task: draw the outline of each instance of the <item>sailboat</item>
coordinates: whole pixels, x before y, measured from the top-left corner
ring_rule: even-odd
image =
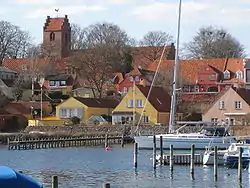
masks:
[[[222,127],[208,127],[199,132],[193,133],[179,133],[180,128],[176,131],[174,130],[175,124],[176,100],[177,90],[176,86],[177,80],[177,75],[179,60],[178,55],[179,57],[179,46],[180,30],[181,12],[181,8],[182,0],[179,0],[178,22],[177,27],[177,39],[176,43],[175,62],[174,66],[173,87],[172,94],[171,107],[169,125],[169,133],[165,134],[155,135],[156,139],[156,147],[159,148],[160,146],[160,137],[164,138],[163,139],[163,148],[169,148],[170,144],[176,149],[190,149],[192,144],[195,144],[195,149],[201,149],[205,150],[205,149],[210,143],[210,147],[216,146],[221,149],[227,149],[231,143],[235,141],[235,137],[229,135],[226,128]],[[138,143],[139,149],[153,149],[153,140],[154,136],[143,136],[139,135],[134,137],[135,142]],[[184,128],[188,124],[204,124],[204,122],[184,122]]]

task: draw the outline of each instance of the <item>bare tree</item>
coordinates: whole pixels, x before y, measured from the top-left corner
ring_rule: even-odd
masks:
[[[125,31],[121,30],[118,26],[113,24],[104,22],[105,23],[98,23],[94,25],[90,25],[89,27],[85,28],[85,39],[86,49],[81,51],[79,50],[74,53],[70,59],[71,65],[76,69],[79,76],[85,80],[87,80],[89,85],[93,87],[93,95],[96,97],[102,97],[102,91],[104,83],[109,80],[112,73],[117,71],[122,72],[126,72],[131,69],[132,56],[131,55],[129,46],[130,40]],[[96,90],[99,93],[95,93]]]
[[[139,42],[140,45],[146,47],[151,47],[149,48],[143,48],[145,49],[141,51],[138,53],[142,53],[145,58],[151,61],[155,61],[155,60],[159,59],[163,51],[165,45],[169,45],[170,46],[173,41],[173,36],[170,35],[165,32],[159,31],[151,31],[147,33]]]
[[[75,24],[71,24],[71,46],[72,50],[79,50],[86,49],[87,47],[87,40],[86,38],[87,34],[86,30],[81,28],[79,25]]]
[[[245,51],[244,47],[240,43],[240,42],[235,39],[229,32],[222,28],[218,29],[214,27],[211,26],[209,27],[200,28],[196,36],[193,37],[192,41],[191,41],[184,46],[184,53],[186,58],[200,59],[201,58],[207,59],[212,58],[237,58],[244,57],[245,55]]]
[[[12,57],[10,58],[17,57],[25,57],[27,52],[27,48],[28,48],[30,44],[31,38],[29,33],[20,29],[19,27],[14,25],[9,22],[5,21],[0,21],[0,62],[2,62],[5,57]]]

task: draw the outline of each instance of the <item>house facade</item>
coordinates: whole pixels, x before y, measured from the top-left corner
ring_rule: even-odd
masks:
[[[122,100],[112,113],[112,124],[128,124],[133,125],[142,124],[147,125],[162,124],[166,125],[169,120],[169,114],[170,110],[171,98],[168,93],[163,90],[163,88],[157,87],[153,87],[149,96],[148,95],[151,86],[138,85],[134,85],[134,87],[130,88],[127,94],[123,98]]]
[[[248,90],[244,88],[237,88],[231,87],[223,93],[211,106],[206,112],[202,115],[203,121],[212,121],[216,123],[214,124],[239,125],[243,125],[246,123],[248,114],[250,113],[250,90]]]
[[[118,104],[118,101],[114,99],[106,99],[86,98],[76,97],[72,97],[60,104],[56,107],[56,117],[59,119],[69,119],[75,116],[81,119],[81,122],[86,123],[87,123],[91,116],[100,116],[102,115],[111,116],[114,109]]]

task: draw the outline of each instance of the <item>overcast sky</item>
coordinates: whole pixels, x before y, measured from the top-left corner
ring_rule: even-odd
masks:
[[[52,17],[56,16],[55,8],[59,8],[59,16],[68,15],[71,22],[76,23],[84,27],[94,23],[105,21],[114,23],[118,25],[123,29],[131,36],[140,39],[147,31],[160,30],[167,32],[175,37],[177,18],[178,0],[2,0],[0,8],[0,19],[11,22],[30,32],[36,43],[42,42],[42,30],[47,14]],[[203,26],[213,25],[219,27],[223,27],[227,30],[244,45],[247,50],[248,57],[250,57],[250,6],[250,0],[183,0],[182,8],[181,35],[180,42],[182,44],[190,40],[196,33],[199,28]]]

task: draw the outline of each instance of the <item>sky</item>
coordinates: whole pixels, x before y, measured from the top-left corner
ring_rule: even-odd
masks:
[[[133,37],[139,40],[149,31],[164,31],[172,35],[176,38],[176,33],[178,6],[179,0],[6,0],[1,2],[0,11],[0,20],[8,21],[19,26],[24,30],[29,31],[32,36],[35,43],[41,43],[43,27],[45,20],[48,15],[52,17],[68,15],[71,23],[75,23],[83,27],[100,22],[107,21],[118,25],[127,32],[129,36]],[[250,24],[249,20],[250,16],[250,0],[182,0],[182,9],[180,42],[181,46],[192,39],[200,27],[208,26],[223,27],[237,39],[246,48],[247,56],[250,57]],[[59,9],[59,13],[55,13],[55,9]]]

